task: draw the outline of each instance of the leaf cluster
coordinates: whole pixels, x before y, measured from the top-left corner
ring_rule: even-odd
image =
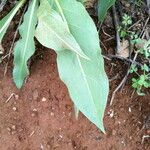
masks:
[[[87,0],[30,0],[28,3],[28,7],[26,12],[25,12],[21,26],[19,27],[19,31],[20,39],[16,43],[13,51],[14,59],[13,79],[17,87],[21,88],[26,78],[29,74],[28,62],[31,57],[35,52],[36,48],[34,38],[35,38],[44,46],[50,49],[53,49],[57,54],[57,63],[58,67],[59,75],[62,80],[66,85],[70,94],[70,96],[74,102],[77,114],[80,111],[91,121],[99,128],[104,132],[103,119],[105,109],[106,105],[109,88],[108,81],[104,68],[104,64],[99,43],[99,36],[95,25],[93,21],[90,17],[83,5]],[[17,12],[27,1],[25,0],[19,0],[16,4],[14,8],[0,21],[0,45],[3,38],[6,32],[11,21]],[[114,4],[115,0],[99,0],[98,10],[99,16],[99,20],[103,22],[107,10]]]

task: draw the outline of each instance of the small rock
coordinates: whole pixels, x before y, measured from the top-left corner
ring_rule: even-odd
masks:
[[[61,138],[63,138],[63,136],[61,135],[58,136]]]
[[[54,116],[54,113],[52,112],[49,114],[52,116]]]
[[[108,114],[110,117],[111,118],[115,117],[114,116],[114,111],[111,109],[108,113]]]
[[[16,130],[16,126],[14,124],[11,128],[14,130]]]
[[[37,112],[38,110],[34,108],[33,111],[33,112]]]
[[[44,96],[42,99],[42,102],[45,102],[47,100]]]
[[[16,132],[17,131],[12,131],[11,133],[13,136]]]
[[[131,112],[131,107],[129,107],[128,111]]]
[[[15,111],[17,111],[17,108],[15,107],[11,108]]]

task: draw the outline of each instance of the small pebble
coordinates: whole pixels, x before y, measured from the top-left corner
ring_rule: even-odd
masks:
[[[49,114],[52,116],[54,116],[54,113],[52,112]]]
[[[11,108],[15,111],[17,111],[17,108],[15,107]]]
[[[45,102],[47,100],[44,96],[42,99],[42,102]]]
[[[16,132],[17,131],[12,131],[11,133],[13,136]]]
[[[34,107],[33,112],[37,112],[37,108],[36,110]]]
[[[128,111],[131,112],[131,108],[130,106]]]
[[[114,112],[113,110],[110,114],[110,118],[112,118],[114,116]]]
[[[61,135],[58,136],[61,138],[63,138],[63,136]]]
[[[16,130],[16,126],[14,124],[11,128],[14,130]]]

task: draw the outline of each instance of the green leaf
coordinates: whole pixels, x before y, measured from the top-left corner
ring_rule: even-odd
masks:
[[[88,0],[76,0],[82,3],[86,2]]]
[[[15,83],[18,88],[21,88],[22,85],[26,76],[30,73],[29,72],[27,64],[28,59],[34,54],[35,50],[34,36],[35,32],[35,28],[37,21],[37,16],[38,0],[32,0],[26,13],[24,16],[24,20],[22,24],[19,29],[19,30],[21,37],[21,38],[17,43],[14,49],[14,63],[13,78]]]
[[[88,14],[83,5],[75,0],[62,0],[58,2],[63,12],[65,18],[69,27],[71,33],[79,44],[81,48],[84,52],[90,59],[90,61],[86,60],[82,58],[77,54],[76,54],[71,51],[67,50],[61,51],[57,51],[57,60],[59,73],[60,77],[64,82],[67,86],[71,97],[76,107],[92,122],[99,128],[104,132],[105,132],[103,124],[103,118],[106,105],[109,88],[108,79],[104,70],[104,64],[102,55],[100,54],[101,50],[99,44],[99,37],[94,23]],[[49,0],[54,6],[55,10],[59,12],[59,10],[55,4],[53,0]]]
[[[105,74],[103,68],[103,62],[100,57],[95,57],[95,61],[93,57],[89,57],[92,58],[91,62],[88,62],[82,59],[77,55],[74,54],[69,51],[59,52],[58,55],[57,60],[59,73],[60,77],[64,82],[67,86],[71,97],[73,101],[79,110],[96,125],[104,132],[103,121],[104,110],[105,110],[107,100],[108,88],[108,82]]]
[[[35,35],[37,39],[40,43],[46,47],[54,49],[58,51],[61,51],[65,49],[68,49],[73,51],[80,55],[82,57],[88,59],[86,55],[85,55],[77,42],[70,32],[66,21],[64,17],[63,19],[60,14],[53,9],[52,9],[47,0],[41,0],[41,4],[39,9],[38,12],[38,26],[37,26]]]
[[[20,0],[12,10],[1,20],[0,21],[0,44],[2,40],[4,35],[5,35],[7,29],[10,23],[14,16],[22,5],[24,4],[25,0]]]
[[[108,9],[113,5],[114,5],[116,0],[99,0],[98,3],[98,16],[100,21],[102,22],[104,19],[106,15]]]

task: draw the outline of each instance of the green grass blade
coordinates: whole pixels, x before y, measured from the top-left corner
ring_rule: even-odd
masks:
[[[109,8],[113,5],[114,5],[116,0],[99,0],[98,3],[98,16],[100,21],[102,22],[104,19]]]
[[[28,59],[34,54],[35,50],[34,36],[35,32],[35,27],[37,23],[37,16],[38,0],[32,0],[26,13],[24,17],[24,20],[22,24],[19,28],[19,32],[21,36],[21,38],[17,43],[14,49],[14,63],[13,78],[15,83],[18,88],[22,88],[21,87],[23,84],[25,78],[29,73],[28,67],[27,64]]]
[[[12,10],[1,20],[0,21],[0,44],[2,40],[4,35],[5,35],[7,29],[10,23],[14,16],[22,5],[23,5],[26,0],[20,0]]]

